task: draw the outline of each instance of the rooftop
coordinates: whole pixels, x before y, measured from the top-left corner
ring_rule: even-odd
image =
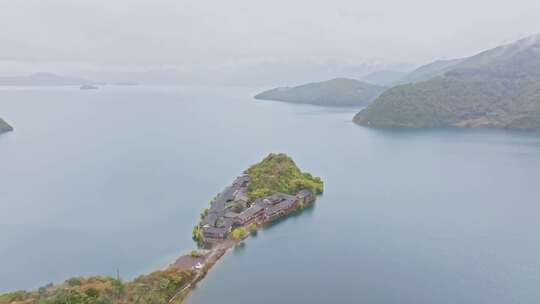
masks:
[[[234,218],[239,215],[239,213],[233,212],[226,212],[224,215],[225,218]]]
[[[227,231],[227,229],[223,227],[215,227],[209,226],[211,227],[203,227],[202,229],[203,233],[220,234],[225,234]]]
[[[312,195],[312,192],[310,190],[304,189],[302,190],[297,193],[297,197],[302,198],[304,198]]]
[[[288,209],[292,207],[296,202],[296,200],[292,200],[288,199],[289,200],[284,200],[281,202],[275,205],[269,207],[266,211],[267,214],[270,215],[274,214],[282,210]]]
[[[296,199],[296,197],[295,196],[283,193],[276,193],[264,198],[264,199],[266,203],[270,205],[274,205],[284,201],[286,200],[289,201],[295,201]]]
[[[249,208],[244,211],[245,212],[240,213],[238,217],[242,220],[244,221],[248,220],[254,215],[264,209],[262,206],[255,204],[254,204]]]
[[[227,202],[235,199],[236,194],[244,192],[240,190],[245,189],[251,178],[247,175],[241,175],[235,179],[231,186],[226,187],[223,192],[218,195],[211,205],[209,209],[209,214],[203,219],[202,224],[205,225],[207,224],[213,226],[216,220],[217,219],[225,216],[225,206]]]

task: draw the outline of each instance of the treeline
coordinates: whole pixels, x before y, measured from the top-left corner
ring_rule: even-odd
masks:
[[[195,273],[191,271],[182,271],[173,269],[162,271],[157,271],[150,274],[141,276],[130,282],[124,283],[121,280],[110,277],[103,277],[99,276],[86,278],[72,278],[67,280],[62,284],[57,285],[49,284],[42,287],[35,291],[18,291],[0,295],[0,304],[20,304],[25,303],[48,304],[121,304],[125,303],[154,304],[168,303],[180,290],[194,279]],[[179,297],[173,302],[177,304],[181,303],[182,298]]]

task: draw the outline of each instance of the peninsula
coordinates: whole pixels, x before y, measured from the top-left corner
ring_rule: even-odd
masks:
[[[193,229],[193,238],[202,245],[225,243],[229,240],[237,240],[246,236],[248,231],[253,231],[265,224],[292,213],[303,209],[315,200],[315,195],[323,193],[323,181],[317,177],[313,177],[308,173],[302,173],[291,158],[284,154],[270,154],[262,162],[251,167],[235,179],[233,183],[211,201],[210,207],[203,210],[200,223]]]
[[[180,304],[200,280],[204,278],[209,270],[225,253],[266,224],[293,213],[300,212],[313,203],[317,195],[323,192],[323,181],[318,177],[314,177],[309,173],[301,171],[290,157],[284,154],[270,154],[260,162],[250,167],[235,179],[233,183],[212,199],[209,207],[203,210],[199,223],[193,228],[193,238],[198,246],[189,253],[179,258],[165,269],[141,276],[130,282],[125,283],[118,277],[114,278],[101,276],[85,278],[79,277],[71,278],[60,284],[48,284],[35,291],[18,291],[0,295],[0,304],[28,304],[32,303],[47,304],[90,304],[159,303]]]
[[[253,98],[261,100],[273,100],[294,103],[320,105],[321,106],[365,106],[378,97],[386,88],[384,87],[353,79],[341,78],[337,78],[326,81],[310,83],[294,87],[281,87],[273,89],[258,94]]]
[[[13,131],[13,127],[6,122],[1,118],[0,119],[0,133],[9,132],[9,131]]]

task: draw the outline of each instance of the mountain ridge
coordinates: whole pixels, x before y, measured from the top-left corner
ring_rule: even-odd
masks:
[[[399,85],[386,91],[370,105],[355,115],[353,120],[360,125],[379,127],[429,128],[438,127],[490,127],[529,130],[540,130],[540,35],[535,35],[517,41],[513,43],[500,46],[463,59],[443,74],[422,82]]]

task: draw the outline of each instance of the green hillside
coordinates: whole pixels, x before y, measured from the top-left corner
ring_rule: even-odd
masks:
[[[540,130],[540,36],[533,36],[514,43],[496,48],[465,59],[444,74],[423,82],[401,85],[388,90],[369,106],[355,116],[354,121],[358,124],[375,127],[408,127],[413,128],[436,127],[492,127],[533,130]]]

